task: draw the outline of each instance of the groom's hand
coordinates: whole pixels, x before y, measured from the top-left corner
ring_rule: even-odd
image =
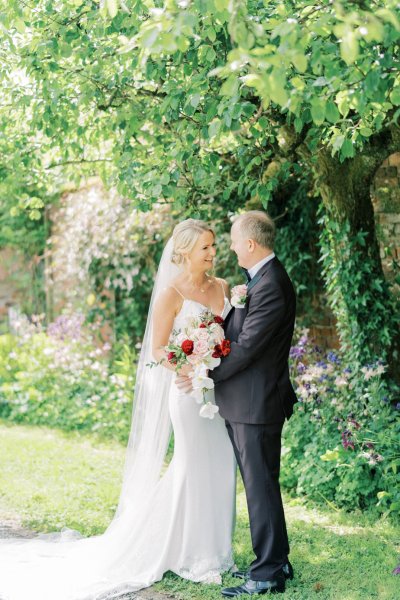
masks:
[[[190,377],[183,375],[178,375],[175,382],[179,390],[180,390],[186,393],[190,393],[193,389],[192,385],[192,381]]]

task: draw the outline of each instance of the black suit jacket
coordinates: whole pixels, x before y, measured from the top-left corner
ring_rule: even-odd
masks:
[[[224,325],[226,336],[231,342],[231,353],[221,361],[221,365],[209,373],[215,384],[215,398],[222,417],[228,421],[252,424],[269,424],[281,422],[290,418],[293,412],[293,406],[297,399],[289,378],[288,359],[294,327],[296,303],[294,288],[286,271],[276,256],[264,265],[249,283],[245,308],[233,308],[227,316]]]

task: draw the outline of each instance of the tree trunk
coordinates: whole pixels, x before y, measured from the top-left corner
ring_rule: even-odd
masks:
[[[347,227],[349,244],[356,250],[352,255],[352,267],[347,267],[344,260],[340,261],[344,247],[331,235],[332,252],[336,254],[340,265],[339,270],[349,269],[343,279],[338,279],[348,288],[341,291],[350,317],[357,322],[357,330],[366,332],[368,324],[389,328],[392,337],[386,348],[382,342],[381,331],[375,331],[376,337],[370,335],[349,341],[354,344],[361,341],[360,354],[364,361],[371,357],[383,358],[388,361],[390,376],[400,384],[400,336],[399,329],[396,325],[396,312],[393,298],[383,273],[377,237],[370,189],[376,172],[382,163],[391,153],[400,150],[400,137],[398,131],[383,133],[374,137],[361,153],[352,159],[347,159],[342,163],[326,149],[320,150],[316,158],[315,169],[318,186],[327,212],[332,221]],[[349,268],[353,269],[353,274],[365,272],[366,265],[369,265],[370,274],[358,280],[350,275]]]

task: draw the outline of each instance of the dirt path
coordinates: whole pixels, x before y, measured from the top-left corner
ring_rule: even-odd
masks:
[[[0,522],[0,538],[33,538],[36,534],[34,532],[23,527],[16,521],[8,520]],[[136,593],[132,593],[121,596],[118,600],[174,600],[174,596],[159,593],[149,588]]]

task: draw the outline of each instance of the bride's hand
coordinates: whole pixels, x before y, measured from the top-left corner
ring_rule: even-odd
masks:
[[[186,364],[182,366],[177,373],[177,377],[182,377],[189,378],[190,374],[193,372],[193,368],[190,364]]]
[[[191,378],[186,376],[178,375],[176,378],[175,382],[178,389],[186,393],[190,393],[193,390]]]

